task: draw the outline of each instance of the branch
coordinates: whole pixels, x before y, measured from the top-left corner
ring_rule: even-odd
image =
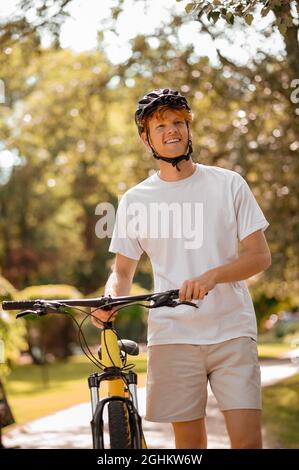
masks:
[[[280,19],[280,16],[286,16],[292,19],[292,26],[287,27],[285,31],[280,31],[284,39],[287,55],[287,60],[292,71],[293,78],[299,78],[299,63],[298,59],[299,55],[298,29],[298,25],[294,24],[291,12],[291,5],[288,1],[281,6],[281,15],[278,15],[277,11],[273,8],[272,10],[275,16],[276,20]],[[299,5],[299,0],[296,0],[297,5]]]
[[[69,16],[68,12],[64,11],[65,7],[73,0],[63,0],[57,12],[52,14],[50,17],[45,17],[46,13],[53,5],[46,6],[45,0],[42,8],[41,6],[38,10],[43,11],[42,15],[37,13],[37,16],[40,22],[36,24],[29,23],[26,19],[25,12],[32,7],[32,2],[24,0],[19,6],[23,15],[7,22],[1,25],[0,42],[0,47],[3,49],[8,46],[12,45],[19,42],[20,38],[25,38],[31,34],[38,33],[40,29],[47,27],[54,33],[59,31],[63,18]],[[17,37],[13,37],[17,34]]]

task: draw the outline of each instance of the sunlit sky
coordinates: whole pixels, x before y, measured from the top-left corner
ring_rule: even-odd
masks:
[[[130,55],[130,40],[139,33],[152,34],[154,30],[170,17],[170,11],[176,11],[182,15],[186,14],[184,8],[187,1],[177,2],[173,0],[152,0],[146,4],[148,9],[144,10],[144,2],[136,0],[126,0],[124,6],[124,12],[120,14],[117,28],[118,34],[117,36],[111,32],[106,33],[104,39],[106,53],[112,63],[118,63],[126,61]],[[61,34],[61,45],[65,48],[70,48],[78,52],[95,49],[97,42],[97,32],[102,29],[101,23],[111,17],[111,8],[116,4],[114,0],[73,0],[69,9],[71,17],[66,20],[62,27]],[[279,33],[273,35],[271,40],[265,41],[265,37],[256,33],[256,30],[262,31],[271,21],[271,16],[258,20],[254,20],[251,27],[247,26],[232,33],[230,43],[218,41],[217,46],[223,54],[241,64],[247,62],[250,57],[254,56],[259,49],[276,54],[283,49],[282,39]],[[195,53],[199,56],[209,56],[212,63],[217,63],[215,45],[208,34],[200,33],[199,23],[190,18],[189,22],[181,28],[179,37],[183,46],[189,43],[195,44]],[[17,0],[0,0],[0,19],[8,17],[16,11]],[[17,157],[0,148],[0,165],[11,166]],[[42,39],[47,46],[47,35]],[[155,47],[155,40],[152,40],[152,47]]]

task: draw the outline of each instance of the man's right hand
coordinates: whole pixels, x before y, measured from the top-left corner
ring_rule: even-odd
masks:
[[[91,320],[94,326],[95,326],[102,329],[104,325],[102,325],[106,322],[115,320],[117,314],[114,307],[113,306],[110,310],[106,310],[100,309],[92,310],[91,314],[92,312]]]
[[[115,259],[113,270],[108,279],[105,288],[105,296],[111,295],[113,297],[129,295],[134,275],[138,262],[137,260],[129,258],[117,252]],[[97,309],[92,312],[93,317],[91,317],[93,325],[99,328],[103,328],[103,323],[114,320],[117,314],[114,306],[112,309],[107,311],[101,308]]]

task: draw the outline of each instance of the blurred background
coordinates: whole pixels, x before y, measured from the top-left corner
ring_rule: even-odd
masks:
[[[250,279],[249,284],[255,305],[260,336],[259,357],[296,361],[299,342],[299,284],[298,280],[299,198],[299,80],[298,1],[247,1],[111,0],[13,0],[0,3],[0,300],[39,298],[69,298],[101,295],[114,259],[107,251],[110,240],[96,238],[96,206],[102,202],[111,202],[116,209],[118,199],[126,190],[155,172],[156,163],[139,140],[134,121],[136,102],[149,89],[164,87],[179,89],[188,99],[195,115],[192,129],[195,161],[234,170],[246,178],[270,223],[266,233],[272,254],[272,266],[267,272]],[[1,379],[5,384],[17,421],[21,423],[68,405],[88,399],[84,378],[92,367],[80,353],[76,328],[68,318],[49,318],[15,322],[14,315],[0,311],[0,332],[5,358],[0,365]],[[266,414],[268,426],[283,446],[298,446],[299,390],[299,374],[264,394],[265,404],[278,404]],[[139,307],[125,309],[116,321],[122,336],[146,343],[147,313]],[[149,292],[153,287],[150,262],[143,256],[134,280],[133,293]],[[84,332],[91,347],[98,343],[98,332],[87,321]],[[146,372],[146,354],[140,357],[140,373]],[[281,413],[281,419],[287,419],[285,426],[274,427]]]

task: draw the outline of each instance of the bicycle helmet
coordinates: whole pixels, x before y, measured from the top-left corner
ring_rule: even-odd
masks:
[[[151,149],[153,154],[154,158],[163,160],[175,166],[178,171],[180,171],[177,165],[180,161],[189,159],[193,152],[192,143],[189,130],[189,124],[187,121],[188,135],[188,149],[186,154],[171,158],[164,157],[158,154],[151,144],[147,126],[144,126],[142,122],[144,118],[149,116],[159,107],[163,105],[167,105],[171,108],[180,109],[185,109],[191,113],[191,109],[185,97],[181,95],[178,91],[166,88],[167,89],[156,89],[147,94],[138,102],[137,109],[135,113],[135,120],[139,134],[145,131]]]

